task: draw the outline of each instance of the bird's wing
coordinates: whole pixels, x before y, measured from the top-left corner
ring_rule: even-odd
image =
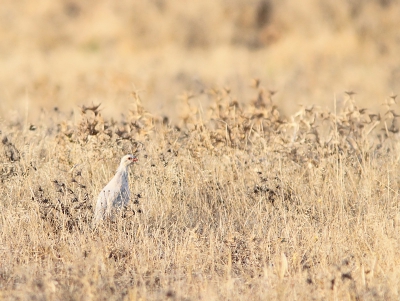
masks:
[[[128,205],[130,193],[128,183],[118,172],[111,180],[103,189],[100,193],[97,200],[95,213],[95,217],[98,221],[104,218],[105,214],[110,213],[115,208],[116,208]]]
[[[102,189],[102,190],[98,196],[96,206],[96,215],[99,214],[104,214],[108,207],[111,207],[113,203],[118,198],[120,189],[121,189],[121,185],[118,185],[118,182],[113,179]]]

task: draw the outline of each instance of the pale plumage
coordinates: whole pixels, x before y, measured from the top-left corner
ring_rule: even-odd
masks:
[[[127,155],[123,157],[115,175],[99,194],[96,205],[94,217],[94,223],[98,222],[107,218],[114,219],[115,211],[124,207],[128,205],[130,197],[130,193],[128,181],[128,168],[132,163],[137,161],[136,157],[132,155]]]

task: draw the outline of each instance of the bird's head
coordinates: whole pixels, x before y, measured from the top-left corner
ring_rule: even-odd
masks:
[[[122,157],[120,165],[120,167],[126,167],[134,163],[134,162],[138,161],[137,157],[131,154],[129,154]]]

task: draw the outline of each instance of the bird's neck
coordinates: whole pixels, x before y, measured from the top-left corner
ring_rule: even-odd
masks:
[[[117,174],[118,174],[122,177],[127,179],[128,177],[128,168],[125,166],[120,166],[117,170]]]

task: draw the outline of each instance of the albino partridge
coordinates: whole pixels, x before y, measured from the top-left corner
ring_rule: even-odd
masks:
[[[100,193],[97,200],[94,217],[94,222],[96,223],[107,218],[114,218],[115,211],[119,209],[123,209],[129,202],[130,196],[130,192],[128,182],[128,167],[134,162],[138,160],[134,155],[129,154],[122,157],[121,162],[114,177],[110,181],[103,189]]]

